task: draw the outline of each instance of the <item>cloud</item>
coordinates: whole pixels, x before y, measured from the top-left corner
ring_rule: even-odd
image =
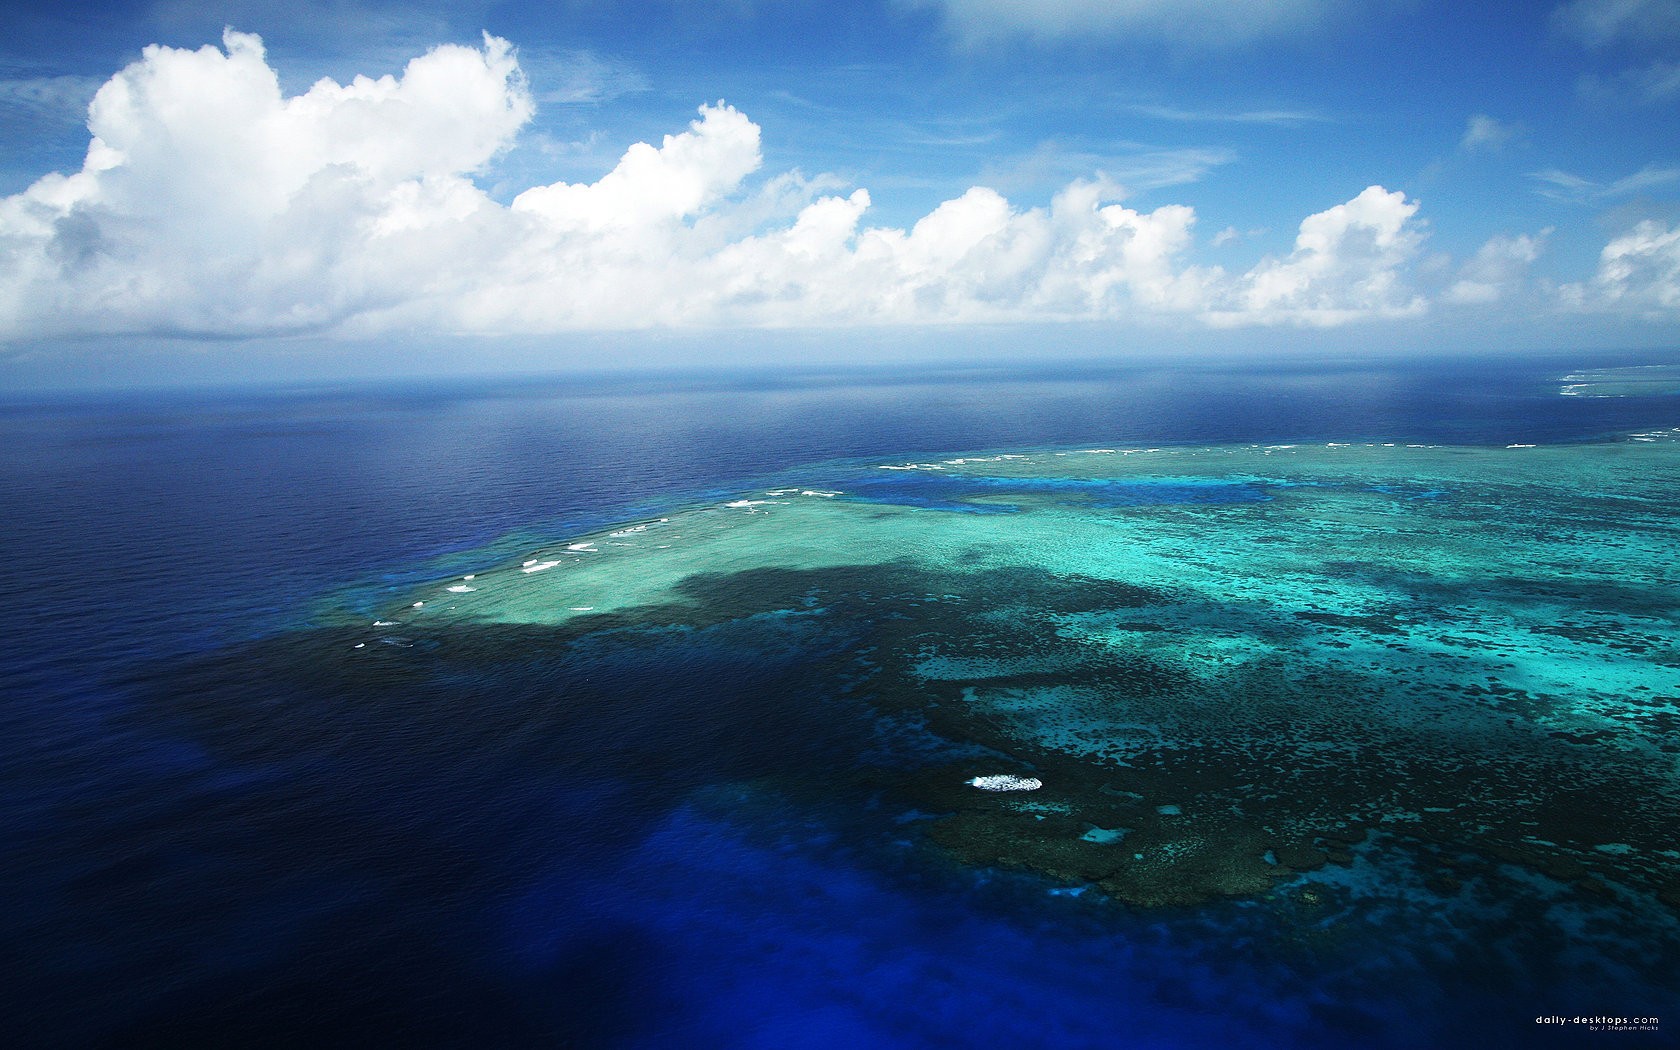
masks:
[[[1311,111],[1271,109],[1265,110],[1192,110],[1169,106],[1139,103],[1125,107],[1132,113],[1149,118],[1180,123],[1215,123],[1293,126],[1298,124],[1330,121],[1328,117]]]
[[[1556,29],[1589,49],[1600,50],[1619,44],[1638,46],[1660,45],[1680,38],[1680,8],[1670,0],[1574,0],[1554,10],[1552,20]]]
[[[1194,216],[1190,208],[1169,204],[1146,214],[1107,201],[1114,187],[1090,181],[1073,183],[1057,195],[1048,209],[1018,210],[994,190],[976,187],[923,217],[910,230],[858,227],[870,197],[860,189],[847,198],[829,197],[806,208],[791,228],[733,245],[716,259],[711,274],[724,290],[723,310],[737,319],[742,309],[777,323],[872,321],[880,323],[1091,319],[1126,310],[1181,312],[1197,310],[1208,294],[1207,282],[1218,273],[1180,265],[1177,258],[1189,246]]]
[[[958,40],[969,46],[1020,36],[1042,42],[1097,37],[1156,40],[1182,44],[1225,47],[1300,31],[1320,23],[1336,5],[1332,0],[1039,0],[1030,4],[1012,0],[902,0],[910,6],[936,8]]]
[[[324,79],[304,94],[284,99],[258,37],[228,31],[223,46],[190,51],[155,46],[98,90],[87,112],[92,137],[82,172],[46,177],[0,204],[0,312],[8,329],[41,332],[169,331],[232,334],[321,328],[406,294],[426,284],[402,246],[428,228],[439,242],[488,203],[466,176],[504,149],[533,108],[508,44],[488,37],[483,49],[442,46],[409,63],[402,77],[358,78],[343,86]]]
[[[1629,313],[1654,319],[1671,318],[1680,305],[1680,227],[1670,228],[1654,220],[1644,220],[1626,233],[1612,239],[1601,252],[1597,271],[1590,282],[1566,285],[1561,290],[1564,302],[1575,309]]]
[[[646,76],[636,67],[583,50],[573,49],[536,51],[521,49],[519,56],[520,64],[532,84],[542,85],[534,94],[539,104],[597,104],[627,95],[644,93],[652,89]]]
[[[1517,126],[1504,124],[1492,117],[1482,114],[1475,114],[1468,118],[1465,130],[1461,138],[1459,148],[1466,152],[1496,152],[1512,140],[1520,130]]]
[[[1542,184],[1535,189],[1537,193],[1552,200],[1575,204],[1594,204],[1610,199],[1632,195],[1647,189],[1680,180],[1680,167],[1659,167],[1648,165],[1638,171],[1610,182],[1594,181],[1556,168],[1529,173],[1529,177]]]
[[[1399,192],[1372,185],[1352,200],[1306,218],[1301,222],[1293,253],[1282,259],[1266,259],[1243,277],[1235,306],[1213,314],[1222,323],[1293,322],[1326,327],[1367,316],[1396,317],[1421,313],[1426,307],[1425,300],[1405,287],[1404,272],[1416,257],[1424,235],[1413,220],[1419,206]]]
[[[1029,152],[990,162],[980,175],[991,187],[1007,190],[1036,187],[1052,181],[1061,185],[1092,173],[1125,190],[1119,194],[1143,192],[1199,181],[1215,168],[1234,162],[1238,154],[1226,148],[1192,147],[1166,148],[1122,142],[1104,151],[1069,149],[1055,142],[1043,142]]]
[[[1446,299],[1452,303],[1470,305],[1490,304],[1501,300],[1520,288],[1532,264],[1539,258],[1546,240],[1553,231],[1548,228],[1535,235],[1496,235],[1483,244],[1472,258],[1460,268],[1457,281],[1446,291]]]
[[[1586,74],[1577,80],[1577,89],[1580,95],[1590,100],[1612,102],[1624,99],[1651,104],[1661,103],[1680,95],[1680,61],[1656,60],[1646,65],[1623,70],[1609,76]]]
[[[631,146],[617,166],[594,184],[557,184],[529,189],[513,200],[512,211],[539,215],[550,229],[563,232],[614,229],[645,229],[667,221],[693,216],[722,199],[760,166],[760,129],[739,112],[721,103],[713,107],[701,107],[701,117],[686,134],[665,136],[660,148],[642,142]]]
[[[1139,210],[1112,176],[1071,179],[1043,207],[1019,207],[994,188],[975,186],[902,229],[865,224],[872,196],[831,176],[762,172],[761,128],[724,102],[704,106],[685,130],[633,146],[596,181],[528,186],[501,205],[474,180],[517,141],[535,106],[511,45],[488,35],[480,48],[444,45],[410,61],[400,76],[322,82],[286,98],[257,37],[228,31],[222,50],[154,47],[100,88],[89,109],[90,144],[82,171],[48,176],[0,203],[0,336],[13,339],[96,334],[190,334],[231,339],[306,331],[366,335],[396,331],[503,334],[673,326],[804,326],[1086,320],[1325,325],[1418,313],[1426,304],[1407,284],[1424,233],[1416,202],[1378,186],[1302,221],[1293,251],[1238,273],[1194,262],[1196,212],[1180,203]]]
[[[1680,95],[1680,61],[1658,61],[1633,72],[1631,77],[1633,88],[1642,99],[1652,102],[1662,101]]]
[[[52,116],[80,117],[101,84],[97,78],[68,75],[21,77],[0,79],[0,107],[24,110]]]
[[[1553,29],[1587,49],[1624,64],[1624,68],[1608,75],[1585,74],[1576,82],[1579,93],[1586,98],[1610,102],[1626,100],[1645,103],[1663,103],[1680,93],[1680,6],[1674,0],[1574,0],[1555,9],[1552,16]]]

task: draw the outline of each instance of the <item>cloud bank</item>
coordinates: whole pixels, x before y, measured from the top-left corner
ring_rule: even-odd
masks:
[[[1125,205],[1125,190],[1102,176],[1070,182],[1045,207],[1018,207],[993,189],[976,186],[903,229],[867,225],[870,194],[827,176],[761,173],[760,127],[725,103],[703,106],[687,129],[631,148],[596,182],[533,186],[502,205],[473,180],[515,141],[535,110],[531,92],[509,43],[486,35],[482,47],[441,46],[410,62],[400,76],[322,82],[286,98],[257,37],[228,31],[221,50],[154,47],[100,88],[89,109],[90,146],[81,172],[50,175],[0,203],[0,336],[11,339],[104,334],[166,334],[232,338],[302,332],[369,334],[393,331],[503,334],[658,327],[828,326],[1113,320],[1323,326],[1418,314],[1429,305],[1412,278],[1425,233],[1416,202],[1378,185],[1302,221],[1293,250],[1240,273],[1194,263],[1196,213],[1182,204],[1141,211]],[[1651,282],[1675,282],[1671,244],[1653,232],[1619,256],[1623,269],[1578,287],[1576,303],[1668,303]],[[1454,301],[1491,301],[1538,248],[1519,238],[1491,246],[1465,271]]]

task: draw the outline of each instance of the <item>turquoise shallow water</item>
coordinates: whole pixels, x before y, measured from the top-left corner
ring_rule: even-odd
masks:
[[[1577,893],[1642,899],[1664,923],[1680,898],[1680,779],[1680,548],[1669,490],[1680,473],[1680,433],[1662,431],[1593,446],[1488,448],[1353,444],[1050,450],[813,470],[806,484],[789,483],[528,550],[517,562],[418,589],[384,608],[351,648],[383,661],[394,629],[416,639],[505,625],[558,627],[573,644],[730,624],[786,636],[777,647],[818,649],[808,673],[847,682],[890,727],[912,722],[939,747],[905,750],[887,741],[877,776],[885,805],[931,815],[915,836],[971,864],[1013,866],[1139,906],[1269,893],[1331,863],[1345,870],[1375,833],[1544,874]],[[967,781],[1005,775],[1032,779],[1033,791],[981,791]],[[1443,858],[1431,883],[1446,897],[1465,880],[1457,860]]]

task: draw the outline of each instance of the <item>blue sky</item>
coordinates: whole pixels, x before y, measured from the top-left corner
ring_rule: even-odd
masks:
[[[776,331],[814,356],[889,355],[893,345],[1043,346],[1047,351],[1221,345],[1494,349],[1674,345],[1680,319],[1680,4],[1670,0],[1450,4],[1416,0],[1044,0],[888,0],[842,4],[777,0],[421,4],[168,1],[80,6],[10,3],[0,25],[0,382],[30,383],[72,362],[119,382],[141,361],[186,375],[225,367],[306,374],[399,343],[424,367],[548,368],[600,363],[607,346],[652,360],[728,358],[731,344],[774,356]],[[377,369],[404,370],[402,356],[373,352]]]

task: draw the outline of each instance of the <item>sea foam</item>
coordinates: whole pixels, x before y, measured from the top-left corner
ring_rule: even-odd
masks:
[[[997,774],[971,778],[965,783],[983,791],[996,792],[1032,791],[1042,788],[1043,784],[1038,778],[1017,776],[1008,774]]]

